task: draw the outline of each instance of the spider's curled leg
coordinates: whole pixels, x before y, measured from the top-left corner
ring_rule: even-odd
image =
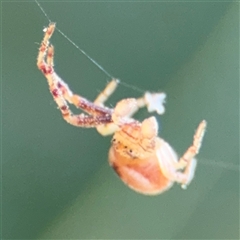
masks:
[[[55,29],[55,23],[50,23],[47,29],[44,30],[45,34],[40,46],[38,55],[37,60],[37,65],[39,69],[40,70],[44,73],[42,74],[48,74],[52,72],[52,70],[51,66],[46,63],[45,58],[48,48],[49,44],[49,40],[51,37]]]
[[[119,81],[118,79],[113,78],[107,85],[103,91],[98,95],[94,101],[94,104],[102,106],[104,106],[104,104],[113,93],[116,89],[118,85]]]
[[[111,123],[111,110],[98,106],[94,105],[93,103],[82,97],[77,95],[73,95],[71,91],[61,78],[55,73],[53,63],[54,49],[52,45],[49,46],[49,41],[54,31],[55,27],[55,23],[50,23],[48,27],[45,31],[44,37],[40,46],[37,61],[37,65],[44,75],[47,79],[50,91],[61,112],[64,119],[69,123],[76,126],[85,127],[95,127],[101,124]],[[73,115],[71,111],[68,106],[67,101],[73,104],[82,109],[93,116],[87,116],[83,114],[77,115]]]
[[[197,129],[193,138],[193,143],[187,150],[179,160],[178,163],[178,168],[181,169],[187,166],[189,161],[193,158],[198,154],[199,150],[201,147],[203,138],[206,130],[207,123],[204,119],[199,125]]]
[[[193,143],[179,160],[177,163],[176,159],[177,159],[175,154],[169,147],[167,143],[163,142],[165,146],[161,148],[158,152],[158,160],[162,171],[165,176],[169,179],[174,182],[177,182],[181,184],[183,188],[190,184],[194,176],[197,162],[195,158],[194,158],[198,153],[200,148],[207,124],[205,120],[203,120],[199,125],[194,136],[194,138]],[[164,150],[168,149],[168,151]]]

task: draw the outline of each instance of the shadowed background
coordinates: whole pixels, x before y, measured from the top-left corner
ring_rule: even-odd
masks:
[[[191,143],[194,130],[202,119],[208,120],[208,127],[199,156],[199,163],[195,179],[185,192],[177,185],[163,195],[152,197],[140,195],[130,190],[121,182],[108,165],[107,158],[111,137],[102,137],[93,129],[79,129],[69,125],[63,120],[49,92],[45,77],[36,69],[36,57],[43,34],[42,29],[49,23],[34,2],[12,2],[4,1],[2,5],[2,235],[2,239],[92,239],[96,238],[113,239],[239,239],[239,3],[193,2],[141,2],[40,2],[52,20],[57,22],[58,27],[114,76],[129,84],[151,91],[163,90],[167,93],[166,115],[158,117],[160,133],[181,155]],[[51,39],[56,51],[55,60],[56,71],[70,86],[73,91],[93,100],[110,79],[94,65],[64,38],[57,31]],[[112,107],[120,99],[128,97],[139,97],[141,93],[121,85],[108,103]],[[136,118],[142,120],[150,115],[145,109],[136,114]]]

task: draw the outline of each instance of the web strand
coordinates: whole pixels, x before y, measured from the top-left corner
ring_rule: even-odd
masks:
[[[231,163],[227,163],[223,161],[218,161],[211,159],[201,159],[200,157],[199,162],[200,164],[205,165],[208,167],[214,167],[216,166],[222,169],[227,169],[225,170],[240,172],[240,166],[236,164]]]
[[[66,39],[77,49],[85,56],[99,69],[103,72],[110,78],[112,79],[115,78],[114,76],[107,71],[97,62],[92,58],[82,49],[74,42],[64,33],[57,27],[56,26],[56,30]],[[122,80],[118,79],[120,84],[126,87],[134,90],[141,93],[145,93],[146,91],[137,87],[121,81]],[[37,0],[35,0],[36,3],[50,24],[52,21],[46,12],[42,7]]]

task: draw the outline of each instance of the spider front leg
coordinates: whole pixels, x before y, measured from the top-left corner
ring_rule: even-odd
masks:
[[[71,90],[68,86],[53,70],[53,74],[52,74],[50,79],[54,84],[54,85],[59,91],[64,99],[68,102],[72,104],[76,107],[80,109],[82,109],[89,114],[93,116],[103,116],[107,114],[109,115],[111,111],[108,109],[104,107],[99,106],[96,104],[89,101],[85,98],[79,95],[75,94],[73,94]],[[47,52],[47,61],[48,65],[52,67],[52,69],[54,69],[53,67],[54,47],[50,45]],[[115,80],[111,81],[114,82],[114,81]]]
[[[85,127],[95,127],[101,124],[104,124],[112,122],[111,117],[111,110],[93,104],[93,103],[82,97],[77,95],[73,95],[71,91],[68,87],[66,83],[55,73],[53,63],[54,49],[52,45],[49,46],[49,41],[55,29],[55,23],[50,23],[48,27],[45,31],[45,34],[40,47],[38,56],[37,61],[37,65],[47,79],[50,91],[62,114],[63,118],[69,123],[76,126]],[[77,115],[73,115],[68,106],[67,101],[71,103],[80,108],[92,116],[87,116],[83,114]]]
[[[179,161],[176,161],[176,156],[172,148],[165,142],[162,143],[162,145],[161,149],[157,153],[160,166],[163,173],[168,179],[174,182],[180,183],[182,186],[182,188],[186,188],[186,186],[190,184],[194,176],[197,162],[195,158],[194,158],[198,153],[201,146],[203,137],[206,129],[207,122],[204,119],[199,125],[194,136],[193,144],[192,144],[180,159]]]

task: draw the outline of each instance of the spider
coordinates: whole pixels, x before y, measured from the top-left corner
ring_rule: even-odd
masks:
[[[87,128],[96,128],[99,133],[103,136],[113,134],[112,143],[109,152],[109,163],[124,183],[132,189],[140,193],[147,195],[154,195],[159,194],[169,189],[175,182],[181,184],[184,189],[190,184],[195,174],[196,162],[195,156],[199,151],[207,124],[205,120],[200,123],[195,133],[192,144],[179,160],[176,153],[168,143],[158,136],[158,124],[156,118],[152,116],[140,122],[131,117],[141,108],[146,107],[150,113],[155,111],[159,114],[163,114],[165,110],[163,105],[166,97],[166,93],[152,93],[146,92],[143,97],[137,99],[133,98],[124,99],[118,102],[115,108],[109,108],[104,105],[105,102],[114,91],[119,83],[118,79],[112,79],[96,99],[92,102],[81,96],[72,93],[68,86],[57,74],[54,69],[53,59],[54,57],[54,48],[49,42],[52,35],[55,29],[55,23],[50,23],[48,27],[44,30],[44,37],[41,43],[37,59],[37,66],[47,79],[50,91],[64,119],[69,123],[75,126]],[[72,104],[88,114],[84,114],[74,115],[69,108],[68,103]]]

